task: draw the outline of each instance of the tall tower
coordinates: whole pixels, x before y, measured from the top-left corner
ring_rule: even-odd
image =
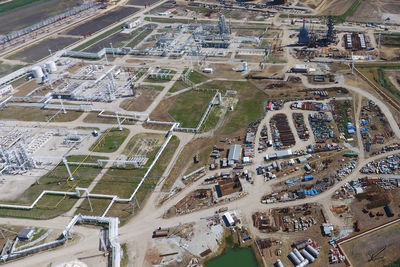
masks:
[[[333,43],[335,38],[334,28],[334,24],[333,23],[332,18],[329,18],[327,26],[328,26],[327,37],[328,38],[326,38],[329,43]]]
[[[219,18],[218,24],[219,34],[221,35],[225,34],[229,34],[231,32],[229,32],[230,30],[226,23],[225,17],[222,13]]]
[[[303,26],[300,30],[298,43],[302,45],[309,45],[310,41],[309,32],[306,26],[306,20],[307,19],[303,18]]]

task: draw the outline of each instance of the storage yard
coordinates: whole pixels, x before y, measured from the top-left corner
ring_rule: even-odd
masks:
[[[397,260],[398,240],[399,191],[400,140],[396,42],[400,27],[397,23],[396,10],[388,10],[389,0],[369,4],[379,7],[380,18],[366,23],[347,19],[360,17],[360,10],[365,10],[365,1],[344,2],[319,0],[252,2],[197,1],[185,2],[143,0],[115,1],[60,1],[51,7],[52,1],[28,4],[23,0],[0,3],[0,25],[6,25],[0,32],[0,225],[0,260],[12,266],[128,266],[175,265],[192,267],[221,265],[225,257],[242,266],[362,266],[385,265]],[[332,11],[331,17],[319,17]]]

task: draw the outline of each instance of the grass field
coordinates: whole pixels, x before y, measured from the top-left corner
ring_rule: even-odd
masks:
[[[208,91],[204,92],[191,90],[192,91],[185,92],[179,95],[172,107],[167,111],[176,121],[181,123],[182,127],[193,128],[197,127],[200,120],[208,105],[215,93],[214,91]]]
[[[58,111],[54,110],[42,109],[34,107],[12,106],[8,106],[0,111],[0,119],[10,119],[22,121],[46,121],[53,117]],[[63,122],[74,121],[84,113],[77,111],[68,111],[67,114],[60,113],[52,119],[52,122]]]
[[[101,170],[100,168],[84,166],[71,165],[70,168],[73,173],[74,181],[67,181],[69,178],[68,173],[62,161],[60,164],[47,174],[41,177],[38,182],[30,186],[16,201],[10,202],[1,202],[9,204],[11,203],[26,204],[31,204],[44,190],[67,191],[74,191],[73,187],[88,187],[95,177],[99,174]],[[0,208],[0,216],[7,217],[7,216],[14,217],[32,218],[39,219],[46,219],[55,217],[69,210],[77,200],[77,198],[71,197],[67,197],[56,195],[45,195],[38,203],[34,209],[25,211],[23,210]],[[67,156],[68,162],[80,162],[88,156],[82,155]],[[85,162],[97,162],[98,159],[107,159],[104,157],[89,156]]]
[[[389,93],[395,98],[399,101],[400,101],[400,93],[388,79],[384,69],[380,67],[375,68],[375,67],[371,68],[361,68],[359,69],[369,80],[373,82],[379,87],[385,90]]]
[[[153,29],[147,28],[146,30],[142,32],[128,43],[125,45],[128,47],[134,48],[143,40],[149,35],[152,33]]]
[[[190,73],[189,77],[188,77],[190,81],[191,81],[195,84],[201,83],[207,81],[208,79],[207,77],[200,73],[196,71],[192,71],[194,72]]]
[[[1,61],[0,62],[0,77],[2,77],[19,69],[23,67],[25,65],[18,64],[20,65],[12,65],[6,64]]]
[[[338,22],[344,22],[348,16],[352,15],[358,7],[360,5],[361,1],[362,0],[354,0],[353,4],[345,11],[342,15],[334,17],[334,19]]]
[[[262,117],[264,113],[264,105],[268,98],[268,95],[263,92],[250,82],[236,82],[217,81],[206,84],[212,88],[217,88],[223,91],[228,89],[237,91],[237,96],[238,102],[234,108],[233,112],[228,112],[225,117],[224,122],[221,127],[218,131],[219,134],[230,134],[235,132],[246,127],[250,123]]]
[[[180,80],[177,80],[174,84],[169,90],[170,94],[171,93],[177,92],[189,87],[190,86],[186,84],[186,83],[179,79]]]
[[[124,198],[129,198],[139,183],[141,179],[147,170],[146,168],[138,169],[128,168],[124,169],[114,168],[109,170],[95,187],[92,192],[93,193],[114,194]],[[140,204],[144,201],[147,195],[153,190],[169,163],[172,157],[179,145],[179,139],[174,135],[150,173],[148,177],[142,185],[136,196],[137,199]],[[132,203],[114,203],[107,216],[115,216],[120,217],[121,221],[125,220],[132,215]],[[99,213],[106,208],[109,202],[110,201],[104,199],[96,201],[98,206],[94,210]],[[156,146],[147,155],[149,158],[146,167],[150,165],[160,147],[161,146]],[[135,143],[139,137],[145,135],[139,135],[133,138],[131,143]],[[84,203],[80,208],[88,210],[88,203]],[[159,138],[163,137],[161,134]]]
[[[96,142],[94,143],[90,149],[90,151],[95,152],[104,152],[109,153],[117,151],[118,149],[127,137],[128,136],[130,132],[127,128],[123,128],[121,132],[118,128],[113,128],[109,131],[108,131],[99,137],[98,138]]]
[[[101,123],[105,124],[118,125],[117,119],[116,118],[100,117],[99,117],[97,112],[90,112],[83,120],[84,122],[91,123]],[[123,124],[132,125],[133,125],[137,122],[129,120],[124,120]],[[0,114],[1,116],[1,112]]]
[[[211,130],[215,128],[222,114],[222,108],[218,106],[216,106],[212,108],[207,118],[202,126],[201,131],[206,132]]]
[[[24,7],[27,7],[35,5],[49,1],[50,0],[15,0],[5,3],[1,4],[0,2],[0,13],[10,12],[17,9]]]

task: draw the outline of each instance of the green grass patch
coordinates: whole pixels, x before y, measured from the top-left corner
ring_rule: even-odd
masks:
[[[361,0],[354,0],[353,4],[345,11],[342,15],[334,17],[334,20],[337,22],[341,23],[345,21],[347,17],[352,15],[361,3]]]
[[[131,40],[126,44],[124,45],[127,47],[135,48],[137,45],[149,35],[152,33],[153,29],[150,29],[148,28],[142,32],[133,39]]]
[[[219,91],[223,92],[227,90],[236,90],[237,92],[236,98],[239,100],[232,111],[228,111],[225,117],[224,122],[218,132],[221,134],[230,134],[246,127],[250,123],[262,117],[264,113],[264,105],[268,98],[268,95],[266,94],[249,81],[244,82],[214,81],[203,85],[202,87],[219,89]]]
[[[103,117],[98,116],[98,112],[89,112],[89,113],[83,120],[83,122],[90,123],[100,123],[105,124],[118,125],[117,118]],[[136,121],[127,119],[123,121],[124,126],[125,125],[132,125],[136,124]]]
[[[43,3],[50,1],[51,0],[12,0],[12,1],[5,3],[0,4],[0,13],[10,12],[21,8],[24,8]]]
[[[101,168],[85,166],[71,165],[69,166],[73,174],[74,181],[69,181],[69,176],[66,168],[61,161],[53,170],[39,179],[37,183],[32,184],[16,201],[11,201],[7,202],[3,201],[0,203],[7,204],[15,204],[30,205],[44,190],[63,191],[73,192],[76,186],[87,188],[93,180],[100,172]],[[5,217],[15,217],[41,219],[46,219],[55,217],[66,212],[72,208],[77,199],[74,197],[55,195],[45,195],[37,204],[37,206],[31,210],[21,210],[4,208],[0,208],[0,216]],[[105,157],[100,157],[81,155],[67,156],[68,162],[81,162],[86,158],[85,162],[97,162],[98,159],[108,159]]]
[[[15,71],[16,71],[21,68],[25,66],[21,64],[14,65],[6,64],[4,62],[0,61],[0,77],[7,75]]]
[[[77,126],[79,127],[75,127],[74,129],[81,130],[93,130],[91,131],[95,130],[99,131],[101,129],[97,127],[91,127],[81,126]]]
[[[384,266],[385,267],[400,267],[400,258],[395,261],[391,263]]]
[[[207,77],[196,71],[192,71],[189,76],[190,77],[188,77],[190,81],[191,81],[195,84],[201,83],[207,81],[208,79]]]
[[[180,91],[189,87],[190,87],[190,86],[186,84],[186,83],[181,80],[177,80],[174,84],[169,90],[170,93],[172,93]]]
[[[388,79],[386,74],[383,68],[379,67],[380,68],[370,68],[362,69],[361,72],[379,87],[384,89],[389,93],[399,100],[400,100],[400,93]]]
[[[123,198],[129,198],[134,191],[150,165],[154,159],[161,145],[156,145],[146,155],[149,159],[144,168],[140,168],[136,169],[132,167],[122,168],[110,168],[107,172],[95,187],[92,192],[94,193],[107,194],[113,194]],[[142,185],[136,196],[136,197],[140,204],[144,200],[148,193],[152,191],[168,165],[179,144],[179,139],[175,136],[172,138],[155,165]],[[146,135],[137,135],[132,139],[132,143],[136,143],[140,138]],[[158,135],[158,138],[163,137],[163,135]],[[110,209],[113,210],[114,206]],[[108,216],[112,216],[109,213]],[[113,214],[115,215],[115,210]]]
[[[205,91],[207,92],[200,91],[190,90],[192,91],[185,92],[179,95],[172,106],[167,112],[174,118],[174,120],[181,123],[182,127],[191,128],[195,128],[200,121],[202,116],[215,93],[214,91]]]
[[[95,143],[91,146],[90,151],[95,152],[102,152],[109,153],[117,151],[120,146],[124,141],[129,134],[130,132],[127,128],[123,128],[121,132],[118,128],[113,128],[109,131],[108,131],[99,137]]]
[[[52,122],[66,122],[73,121],[83,114],[83,112],[77,111],[69,111],[64,115],[63,112],[59,112],[57,116],[53,117],[59,110],[42,109],[36,107],[14,106],[8,106],[5,108],[0,110],[0,119],[9,119],[21,121],[48,121],[53,116]]]
[[[78,46],[71,51],[80,51],[84,50],[94,44],[100,41],[105,38],[117,33],[121,31],[124,24],[121,24],[107,31],[88,41]]]
[[[92,210],[91,208],[88,199],[86,198],[82,203],[76,210],[76,214],[79,214],[91,216],[102,216],[109,204],[111,203],[111,199],[99,198],[90,197],[90,201],[92,205]]]
[[[206,120],[202,126],[201,130],[204,132],[210,131],[211,130],[215,128],[221,116],[222,107],[218,106],[216,106],[212,108]]]
[[[129,262],[128,249],[126,242],[125,244],[124,242],[121,246],[123,253],[123,255],[120,263],[122,267],[127,267]]]

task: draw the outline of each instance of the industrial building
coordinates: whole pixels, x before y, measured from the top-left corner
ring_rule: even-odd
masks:
[[[278,159],[284,158],[288,157],[292,155],[292,153],[291,149],[289,149],[285,150],[278,151],[275,153],[267,154],[264,159],[265,159],[265,161],[273,160]]]
[[[344,35],[345,41],[345,45],[346,49],[353,50],[353,51],[362,50],[367,48],[366,42],[364,34],[360,33],[348,33]]]
[[[240,161],[242,148],[241,149],[241,145],[240,145],[234,144],[236,145],[231,145],[229,150],[228,157],[228,162],[232,162],[237,163]]]
[[[26,228],[25,228],[20,231],[19,231],[17,235],[18,239],[23,240],[28,240],[32,238],[34,234],[34,229]]]
[[[291,72],[294,73],[307,73],[308,71],[307,65],[303,64],[296,64],[291,68]]]

